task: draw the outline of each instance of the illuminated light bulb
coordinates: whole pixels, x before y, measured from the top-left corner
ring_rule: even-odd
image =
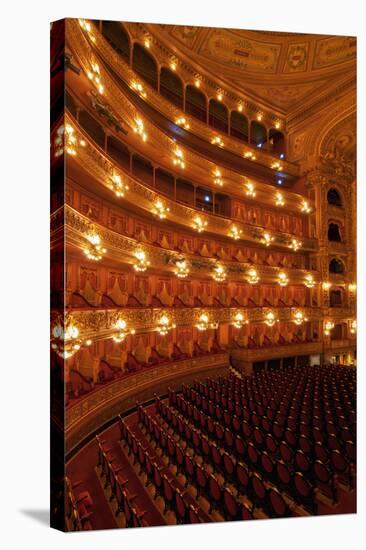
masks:
[[[277,171],[281,171],[283,167],[280,162],[276,161],[271,164],[271,168]]]
[[[243,104],[241,103],[239,103],[237,108],[239,112],[242,112],[243,110]]]
[[[348,287],[349,289],[349,290],[353,292],[356,291],[357,287],[356,283],[351,283],[351,285],[350,283]]]
[[[188,267],[187,261],[183,258],[182,259],[178,259],[175,263],[176,267],[175,273],[178,278],[186,278],[189,274],[190,271]]]
[[[247,279],[250,284],[255,284],[259,282],[260,278],[257,273],[257,271],[253,268],[254,269],[250,269],[247,276]]]
[[[91,31],[92,31],[92,28],[89,22],[88,22],[84,19],[78,19],[79,24],[83,31],[85,31],[88,35],[92,42],[94,42],[96,41],[95,37]]]
[[[215,266],[213,270],[214,271],[213,276],[214,280],[218,282],[221,282],[225,280],[226,278],[226,271],[224,267],[220,264],[216,266]]]
[[[165,219],[167,214],[170,210],[170,208],[165,206],[163,202],[159,199],[154,203],[153,213],[156,215],[161,219]]]
[[[224,143],[221,138],[222,137],[216,136],[211,139],[211,144],[219,146],[221,148],[225,147],[224,146]]]
[[[220,103],[221,102],[223,98],[223,94],[222,91],[218,91],[217,95],[217,99]]]
[[[134,267],[135,271],[139,272],[143,272],[147,269],[151,262],[147,260],[145,252],[142,250],[137,250],[134,255],[137,261],[137,263],[135,263],[133,267]]]
[[[84,253],[87,257],[89,259],[93,261],[99,261],[104,257],[102,256],[106,253],[106,249],[102,247],[101,243],[101,239],[98,234],[91,231],[86,237],[89,243],[89,245],[84,249]]]
[[[287,276],[284,272],[280,272],[278,278],[278,284],[281,286],[287,286],[289,280]]]
[[[144,42],[144,46],[148,49],[150,48],[150,42],[149,38],[145,38]]]
[[[264,116],[260,113],[256,115],[258,116],[256,117],[258,121],[261,121],[263,117]]]
[[[173,163],[174,165],[179,166],[183,169],[185,168],[184,155],[182,150],[178,148],[177,148],[174,153]]]
[[[81,347],[83,343],[79,336],[80,332],[75,320],[72,316],[65,317],[60,315],[56,320],[51,331],[51,348],[63,359],[68,359],[74,355]],[[89,345],[88,340],[83,344]]]
[[[223,186],[223,182],[222,175],[220,171],[221,170],[216,169],[214,173],[214,184],[221,187]]]
[[[201,83],[199,79],[197,79],[199,78],[195,79],[194,84],[196,88],[200,88]]]
[[[295,251],[296,251],[301,248],[302,244],[302,242],[294,238],[293,238],[290,243],[289,247]]]
[[[271,327],[274,326],[275,323],[278,322],[278,319],[276,319],[275,314],[272,312],[268,312],[265,316],[265,321],[264,321],[266,325]]]
[[[239,240],[242,233],[242,230],[237,228],[235,225],[232,225],[229,231],[229,236],[235,240]]]
[[[104,90],[104,87],[101,82],[101,76],[100,69],[99,65],[95,62],[91,62],[91,70],[87,71],[87,75],[90,80],[95,84],[100,94],[103,94]]]
[[[207,221],[202,219],[200,216],[196,216],[193,221],[193,227],[200,233],[204,230],[208,223]]]
[[[234,327],[239,329],[243,327],[244,325],[249,323],[249,321],[245,319],[243,314],[239,312],[235,316],[232,324],[233,324]]]
[[[196,323],[196,328],[201,331],[204,331],[210,328],[213,329],[217,329],[218,327],[218,322],[210,322],[207,314],[201,314],[199,318],[197,325]]]
[[[296,325],[300,325],[304,322],[306,322],[309,320],[303,316],[305,315],[300,311],[296,311],[294,314],[294,322]]]
[[[273,242],[274,238],[275,237],[271,236],[268,232],[265,232],[263,235],[263,241],[262,239],[263,244],[267,247]]]
[[[305,213],[307,213],[311,212],[311,208],[308,203],[308,202],[304,200],[301,206],[301,211]]]
[[[129,189],[128,185],[123,183],[120,176],[118,174],[114,174],[109,180],[109,188],[114,192],[117,197],[123,197],[126,191]]]
[[[328,336],[329,336],[331,331],[334,327],[334,322],[330,321],[326,321],[324,327],[324,334]]]
[[[176,325],[171,323],[167,315],[164,315],[159,319],[156,330],[158,331],[161,336],[166,336],[169,332],[171,330],[176,327]]]
[[[331,283],[329,282],[323,282],[322,284],[322,288],[325,290],[329,290],[331,286]]]
[[[133,89],[137,92],[138,92],[141,97],[146,98],[146,92],[145,92],[143,87],[142,84],[136,81],[133,81],[130,86]]]
[[[176,125],[180,126],[187,130],[191,127],[190,126],[185,117],[180,117],[176,119]]]
[[[177,63],[175,61],[171,61],[170,66],[170,67],[173,72],[176,71],[177,67]]]
[[[115,325],[116,332],[112,337],[115,342],[119,343],[123,341],[124,341],[128,334],[135,334],[135,330],[133,329],[132,328],[129,332],[127,329],[127,325],[125,320],[123,319],[118,319]]]
[[[135,125],[133,129],[134,133],[136,133],[141,137],[144,142],[146,142],[147,138],[147,135],[144,130],[144,124],[142,120],[143,119],[138,118],[136,119],[135,120]]]
[[[76,156],[77,154],[76,147],[78,142],[75,135],[75,131],[73,127],[69,124],[65,124],[60,126],[57,130],[56,135],[54,142],[55,148],[55,157],[59,157],[65,152],[71,156]]]
[[[243,156],[248,159],[252,160],[252,161],[256,160],[256,157],[252,151],[246,151]]]
[[[357,322],[356,320],[352,320],[350,328],[350,332],[351,334],[355,334],[357,330]]]
[[[85,342],[86,347],[87,346],[91,346],[92,345],[92,341],[91,339],[87,339]]]
[[[245,184],[246,188],[246,195],[254,198],[256,196],[255,187],[253,183],[249,182]]]
[[[312,275],[310,274],[308,274],[305,278],[305,286],[309,288],[313,288],[315,285],[316,284]]]
[[[275,124],[275,128],[278,129],[281,127],[281,122],[279,121],[278,120]]]
[[[278,192],[276,194],[276,200],[275,202],[276,206],[284,206],[285,204],[284,198],[282,193]]]

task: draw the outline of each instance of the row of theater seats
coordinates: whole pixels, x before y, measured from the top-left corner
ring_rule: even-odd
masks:
[[[80,481],[73,483],[71,481],[68,477],[65,477],[65,514],[66,530],[71,531],[89,530],[93,529],[91,518],[93,514],[93,501],[88,491],[84,490],[79,490],[81,483]]]

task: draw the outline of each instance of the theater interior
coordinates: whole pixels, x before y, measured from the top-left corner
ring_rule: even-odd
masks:
[[[51,523],[61,530],[74,531],[353,513],[356,508],[356,39],[351,37],[109,21],[66,19],[52,24],[51,37]]]

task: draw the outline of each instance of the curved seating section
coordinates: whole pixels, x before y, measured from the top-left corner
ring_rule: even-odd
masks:
[[[158,513],[162,523],[199,523],[215,521],[318,515],[346,511],[349,494],[354,494],[355,487],[356,381],[354,369],[316,366],[261,372],[244,379],[232,374],[228,377],[210,378],[190,385],[183,384],[181,392],[170,390],[168,401],[155,396],[155,405],[138,406],[138,412],[130,417],[119,417],[120,439],[124,458],[137,476],[140,484],[139,494],[148,494],[151,500],[141,508],[129,488],[129,480],[116,455],[114,442],[97,436],[99,454],[98,465],[103,486],[117,516],[123,517],[124,527],[155,525],[150,513]]]

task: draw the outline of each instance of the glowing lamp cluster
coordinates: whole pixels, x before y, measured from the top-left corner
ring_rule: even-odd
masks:
[[[302,203],[301,207],[301,211],[304,213],[309,213],[311,212],[311,208],[309,204],[305,199]]]
[[[280,272],[278,278],[278,284],[283,287],[287,286],[287,285],[289,281],[288,277],[287,277],[286,273],[282,272]]]
[[[301,311],[296,311],[294,314],[294,322],[296,325],[300,325],[304,322],[307,322],[308,320]]]
[[[147,138],[147,135],[144,129],[144,124],[142,120],[143,119],[138,118],[134,120],[135,124],[133,129],[134,133],[135,133],[140,136],[143,142],[146,142]]]
[[[189,130],[190,128],[190,126],[188,122],[185,117],[184,118],[183,116],[176,119],[176,125],[177,125],[185,129],[185,130]]]
[[[252,182],[248,182],[245,184],[246,190],[246,195],[251,197],[253,198],[256,196],[255,187],[253,183]]]
[[[352,284],[349,284],[348,289],[349,287],[349,291],[354,292],[356,291],[357,287],[358,286],[354,283],[350,283]]]
[[[274,237],[269,234],[271,233],[265,232],[262,237],[262,243],[267,247],[269,247],[272,242],[273,242],[274,238]]]
[[[185,168],[184,156],[183,152],[180,148],[176,148],[175,152],[174,153],[173,164],[176,166],[178,166],[183,169]]]
[[[243,314],[239,312],[235,315],[232,325],[233,324],[234,327],[238,329],[241,329],[244,325],[249,323],[249,321],[245,319]]]
[[[220,136],[214,136],[211,140],[211,144],[218,146],[218,147],[222,148],[224,147],[224,143]]]
[[[327,336],[329,336],[331,332],[331,331],[334,327],[335,326],[333,321],[326,321],[324,327],[324,334]]]
[[[197,325],[196,323],[196,328],[200,331],[204,331],[210,329],[217,329],[218,327],[218,323],[216,322],[210,322],[207,314],[201,314],[199,318]]]
[[[242,232],[242,230],[237,227],[238,226],[232,225],[229,230],[229,231],[228,235],[235,240],[239,240],[241,236]]]
[[[168,319],[167,315],[163,315],[158,321],[156,329],[158,333],[162,336],[166,336],[169,332],[171,330],[176,327],[176,325],[171,323],[169,317]]]
[[[285,201],[282,193],[278,192],[276,194],[276,198],[275,202],[276,206],[283,206],[285,205]]]
[[[351,334],[355,334],[357,331],[357,322],[356,320],[352,320],[350,326],[350,332]]]
[[[78,19],[79,24],[83,31],[86,32],[90,39],[93,43],[96,41],[95,37],[92,32],[92,28],[89,22],[88,22],[84,19]]]
[[[274,326],[276,322],[280,322],[279,321],[275,316],[275,314],[271,311],[265,315],[265,319],[264,321],[266,325],[270,327]]]
[[[124,197],[125,193],[129,188],[128,185],[123,183],[121,178],[119,174],[115,174],[110,178],[109,183],[109,185],[110,189],[114,192],[117,197]]]
[[[103,256],[107,251],[102,245],[100,236],[96,232],[91,231],[86,237],[88,242],[88,246],[84,248],[84,253],[89,260],[96,261],[100,261],[103,257]]]
[[[170,210],[170,208],[165,205],[160,199],[157,199],[154,205],[153,209],[153,213],[161,219],[165,219],[167,215],[167,214]]]
[[[216,169],[214,173],[214,184],[220,187],[224,186],[223,185],[223,181],[222,174],[220,171],[221,170]]]
[[[325,290],[329,290],[331,286],[331,283],[329,282],[323,282],[322,284],[322,288]]]
[[[215,281],[219,282],[223,282],[226,278],[226,271],[224,267],[220,264],[219,264],[215,266],[213,270],[213,277]]]
[[[271,166],[272,169],[277,171],[281,171],[283,167],[282,166],[280,162],[278,161],[276,161],[272,163]]]
[[[147,260],[145,252],[142,250],[137,250],[134,255],[136,259],[136,263],[134,265],[134,270],[138,272],[142,272],[146,271],[150,264],[150,261]]]
[[[88,78],[94,83],[97,88],[99,93],[103,95],[104,89],[104,87],[101,82],[101,78],[100,69],[99,65],[95,62],[91,62],[91,68],[87,73]]]
[[[250,269],[247,275],[247,279],[250,284],[256,284],[259,282],[260,278],[258,275],[257,271],[253,268],[254,269]]]
[[[56,352],[59,357],[66,360],[73,356],[81,347],[82,341],[79,337],[80,332],[76,323],[72,317],[70,317],[66,320],[61,316],[59,316],[52,328],[51,337],[51,348]]]
[[[256,157],[252,151],[246,151],[244,154],[244,158],[254,161],[256,160]]]
[[[133,81],[131,84],[131,88],[137,92],[141,97],[146,98],[146,94],[147,95],[141,83],[137,82],[138,81]]]
[[[312,275],[310,274],[308,274],[305,278],[305,286],[308,288],[313,288],[315,285],[316,284]]]
[[[127,330],[127,325],[125,320],[124,319],[120,319],[116,322],[115,326],[116,332],[113,336],[113,340],[117,343],[119,343],[123,342],[128,335],[129,334],[135,334],[135,329]]]
[[[208,223],[207,220],[202,219],[200,216],[196,216],[193,221],[193,226],[197,231],[199,233],[203,232],[207,226]]]
[[[85,140],[79,140],[79,143],[76,137],[74,128],[69,124],[65,124],[60,126],[57,130],[56,135],[54,142],[55,148],[55,152],[54,154],[56,158],[60,156],[65,152],[71,156],[77,156],[77,145],[79,144],[85,147]]]
[[[175,264],[176,268],[175,273],[178,278],[186,278],[189,274],[190,271],[187,262],[184,258],[182,258],[177,260]]]
[[[294,238],[293,238],[290,243],[289,247],[295,251],[299,250],[301,248],[302,244],[302,242]]]

